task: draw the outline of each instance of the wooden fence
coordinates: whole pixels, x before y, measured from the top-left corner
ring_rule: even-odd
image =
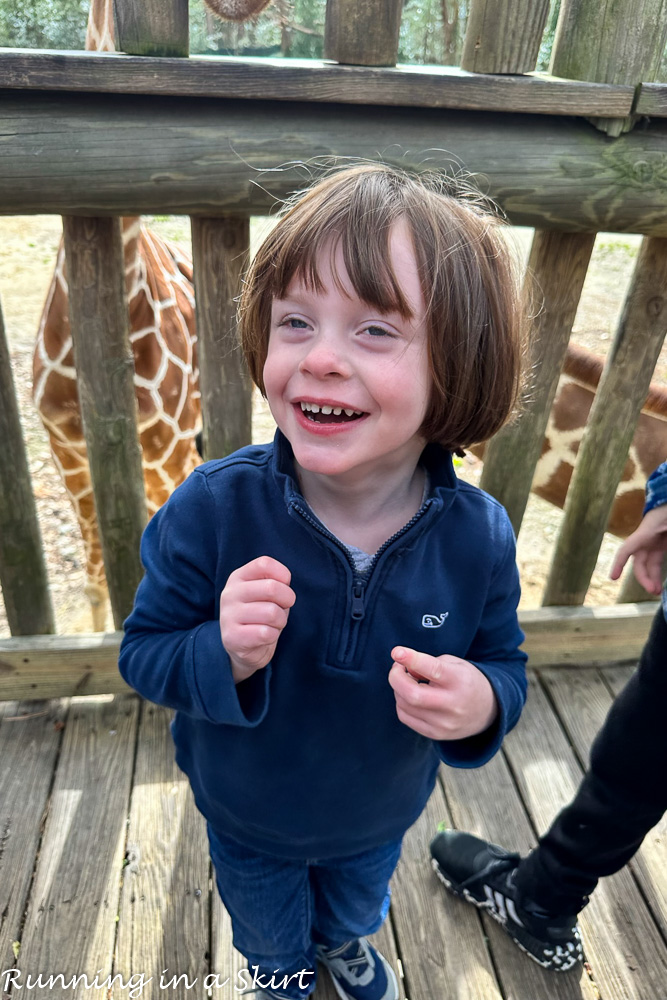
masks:
[[[472,0],[461,68],[395,66],[402,0],[327,0],[324,62],[188,56],[187,0],[116,0],[118,55],[0,50],[0,214],[53,213],[64,215],[73,331],[88,348],[78,360],[84,420],[116,628],[129,610],[140,571],[137,542],[145,516],[123,292],[122,250],[116,216],[172,212],[192,216],[206,455],[223,454],[250,436],[248,401],[224,391],[229,374],[216,360],[220,329],[231,330],[240,261],[249,248],[249,220],[304,183],[300,160],[352,156],[477,174],[512,223],[536,227],[529,265],[545,297],[531,351],[536,376],[528,412],[521,421],[498,434],[486,451],[482,486],[504,502],[518,532],[597,230],[642,233],[645,238],[578,459],[548,582],[545,609],[521,615],[534,664],[632,659],[643,642],[654,607],[628,603],[613,609],[582,609],[611,506],[667,326],[667,85],[654,82],[667,31],[667,1],[647,0],[623,5],[611,0],[563,0],[549,75],[533,73],[549,7],[548,0]],[[0,697],[48,696],[121,690],[115,664],[119,636],[51,637],[53,618],[31,485],[0,319],[0,579],[13,638],[0,643]],[[87,413],[84,396],[97,402]]]

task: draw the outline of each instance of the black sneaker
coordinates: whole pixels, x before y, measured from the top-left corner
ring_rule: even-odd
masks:
[[[576,914],[571,916],[552,916],[528,900],[520,900],[513,884],[516,869],[521,859],[520,855],[467,833],[453,830],[440,831],[431,844],[432,865],[437,874],[450,892],[486,911],[501,925],[518,946],[542,967],[556,971],[567,971],[583,961],[583,950]]]

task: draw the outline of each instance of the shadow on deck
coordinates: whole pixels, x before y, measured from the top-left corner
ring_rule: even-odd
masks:
[[[228,918],[212,889],[204,824],[194,807],[188,785],[174,765],[167,712],[128,696],[0,705],[0,996],[39,998],[98,997],[232,999],[250,982],[243,958],[233,950]],[[630,868],[602,882],[581,920],[588,964],[565,975],[545,972],[518,951],[495,923],[471,907],[448,896],[428,864],[428,844],[441,820],[525,852],[576,790],[589,745],[630,668],[611,667],[600,670],[553,669],[532,677],[528,707],[498,758],[477,772],[445,768],[426,811],[409,833],[396,877],[390,918],[376,939],[402,976],[402,995],[413,1000],[661,1000],[667,999],[667,821],[652,831]],[[322,975],[315,997],[333,1000],[334,991]],[[103,983],[108,975],[116,976],[112,992]],[[71,977],[85,975],[74,992]]]

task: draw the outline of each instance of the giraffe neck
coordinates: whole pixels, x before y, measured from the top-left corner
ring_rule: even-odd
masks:
[[[113,0],[91,0],[87,28],[85,47],[86,51],[100,51],[111,52],[115,51],[115,42],[113,8]]]

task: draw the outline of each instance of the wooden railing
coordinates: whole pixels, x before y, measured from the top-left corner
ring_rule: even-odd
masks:
[[[549,5],[545,0],[473,0],[461,68],[396,67],[401,0],[328,0],[325,62],[188,57],[187,0],[116,0],[120,54],[0,51],[0,126],[0,214],[55,213],[64,215],[71,315],[85,428],[116,628],[128,613],[139,574],[138,541],[145,518],[117,215],[170,212],[191,214],[206,457],[229,453],[250,439],[250,393],[230,346],[240,271],[249,251],[249,219],[305,183],[301,161],[349,156],[472,173],[504,210],[510,222],[536,228],[528,267],[543,297],[532,346],[533,387],[524,418],[498,435],[487,448],[482,485],[506,504],[518,532],[597,230],[636,232],[646,237],[577,463],[544,600],[561,608],[522,614],[534,662],[594,662],[635,656],[646,634],[653,607],[621,607],[612,614],[577,608],[584,600],[623,465],[667,326],[667,124],[667,85],[653,82],[667,27],[662,0],[645,0],[639,7],[606,0],[563,0],[550,75],[533,73]],[[0,578],[13,639],[0,643],[0,698],[116,689],[112,680],[118,638],[33,638],[54,628],[42,549],[3,332],[0,343]],[[632,129],[640,114],[652,114],[648,126]],[[632,585],[623,592],[628,601],[638,597]],[[73,669],[54,667],[69,656]],[[32,676],[35,660],[48,666]]]

